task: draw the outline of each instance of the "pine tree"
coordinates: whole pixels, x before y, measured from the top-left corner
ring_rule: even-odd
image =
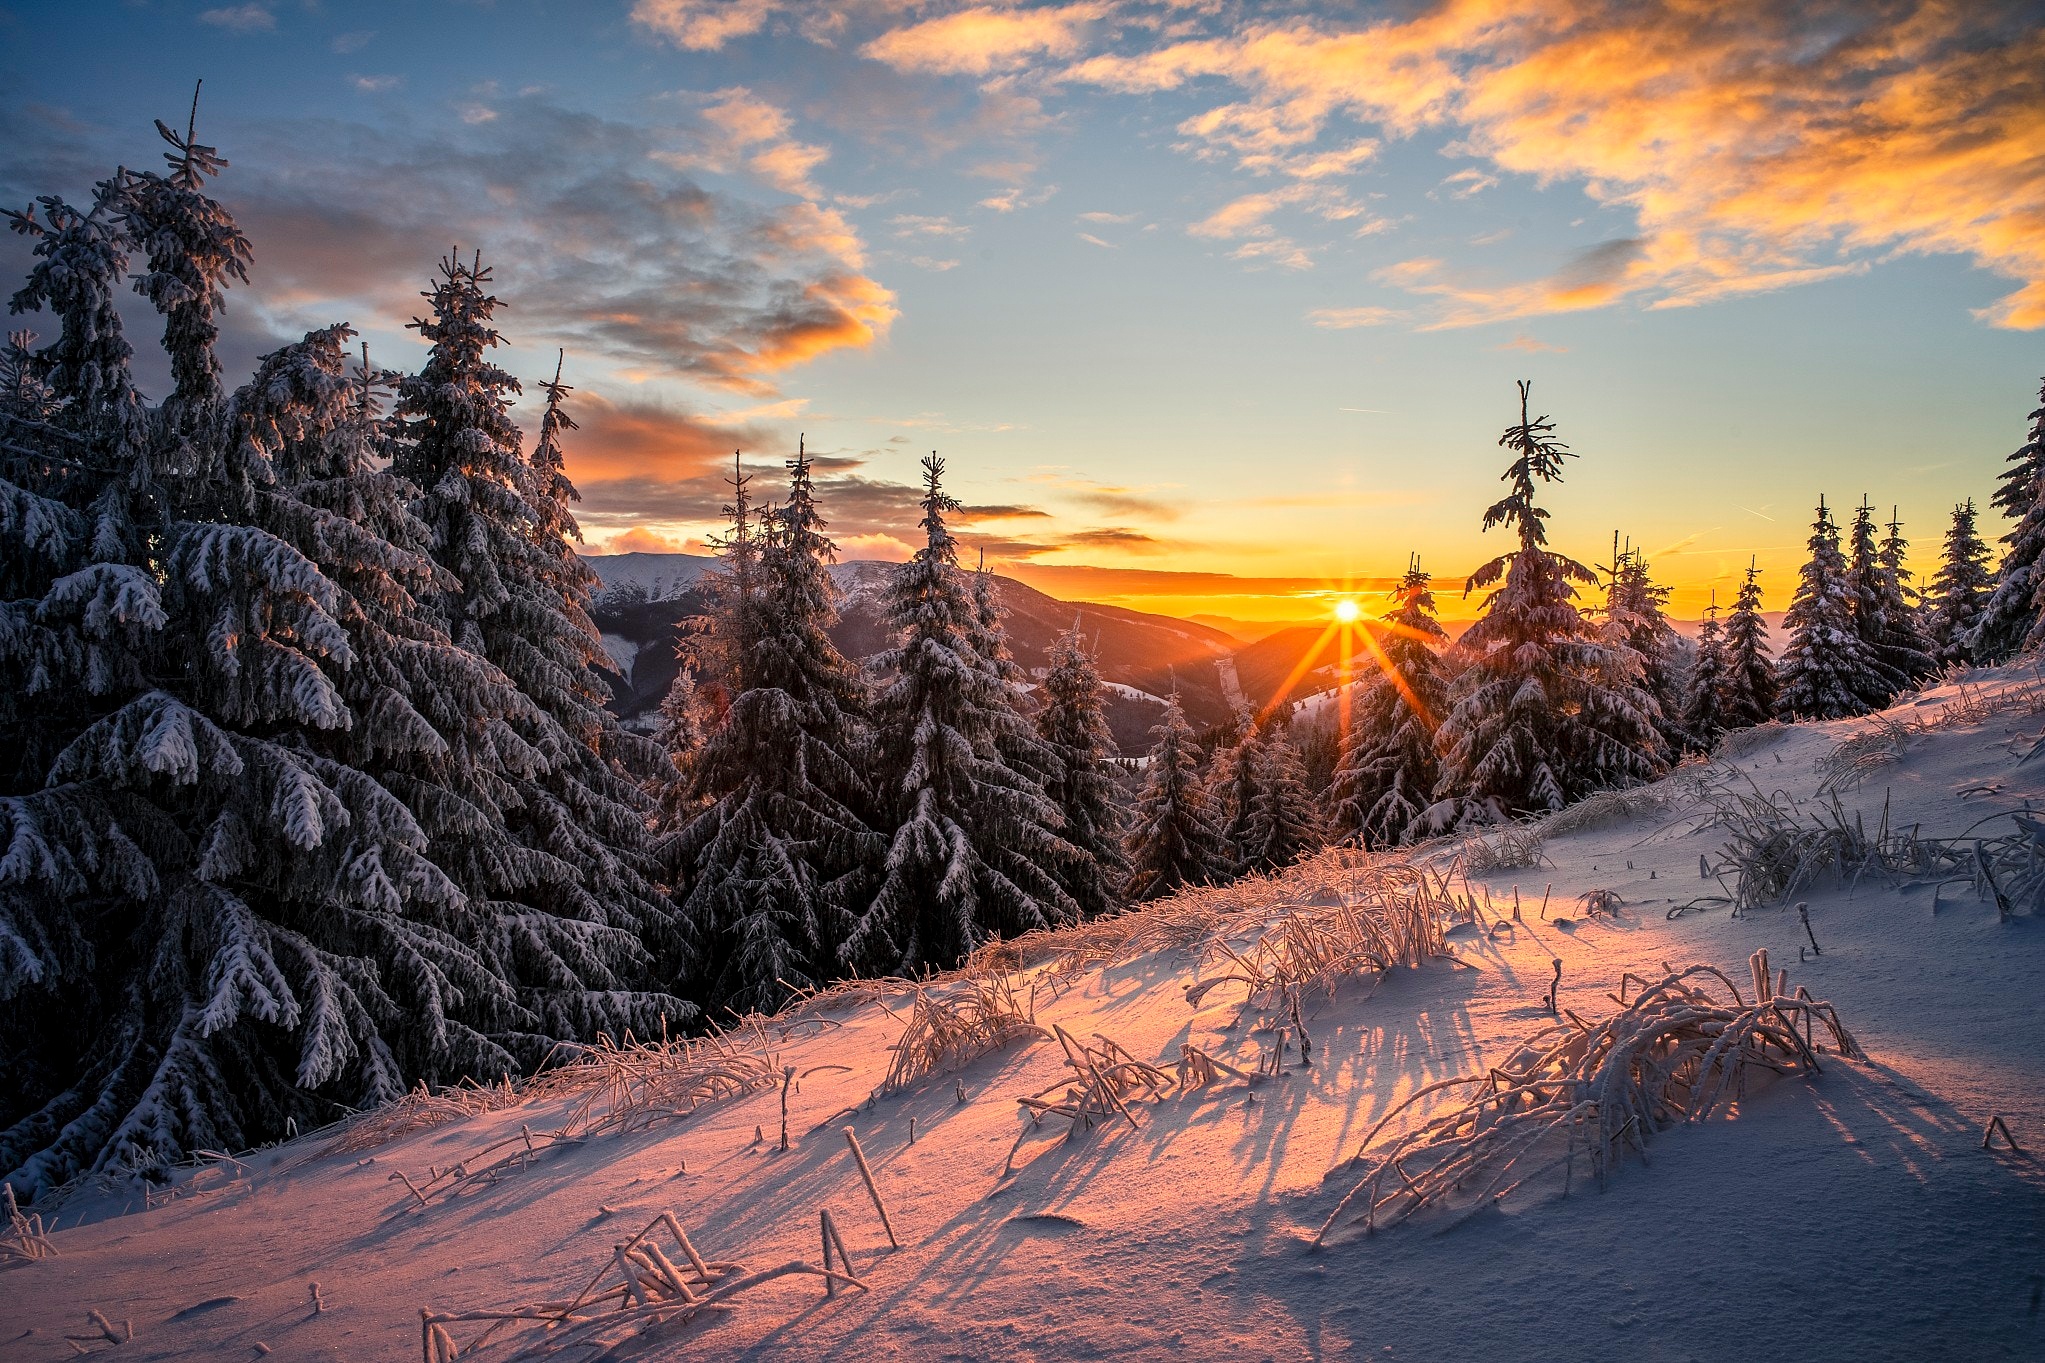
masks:
[[[251,246],[225,208],[205,193],[206,183],[229,165],[214,148],[195,141],[198,90],[195,86],[191,120],[183,137],[159,120],[155,129],[172,150],[165,154],[169,175],[147,172],[135,176],[126,195],[124,211],[128,234],[147,259],[147,272],[134,279],[135,291],[151,301],[164,318],[163,348],[170,361],[173,387],[158,412],[160,427],[187,442],[218,418],[222,398],[221,369],[214,352],[224,291],[231,279],[246,283]]]
[[[1824,720],[1868,713],[1887,680],[1856,627],[1854,617],[1856,597],[1853,575],[1840,546],[1840,533],[1822,497],[1808,544],[1811,556],[1801,573],[1799,587],[1782,622],[1791,635],[1777,665],[1776,714],[1785,719]]]
[[[1231,876],[1230,857],[1206,789],[1199,776],[1200,751],[1175,687],[1153,732],[1157,740],[1147,758],[1145,784],[1133,811],[1125,841],[1131,868],[1126,892],[1133,903],[1164,897],[1184,887],[1220,883]]]
[[[0,1042],[12,1075],[0,1102],[0,1171],[20,1189],[46,1188],[81,1170],[152,1169],[194,1145],[237,1146],[391,1096],[435,1062],[457,1071],[510,1057],[469,1023],[521,1027],[526,1019],[482,956],[442,924],[466,922],[463,892],[428,856],[428,836],[374,758],[437,754],[438,737],[388,680],[406,654],[383,635],[434,569],[385,537],[378,516],[405,517],[386,475],[351,461],[360,437],[341,360],[342,327],[265,358],[256,380],[223,405],[209,321],[238,255],[206,245],[240,235],[197,186],[219,166],[205,154],[178,207],[212,232],[183,235],[148,178],[106,180],[90,214],[47,199],[47,226],[17,214],[41,261],[15,306],[56,310],[64,332],[33,364],[49,400],[42,414],[10,409],[0,535],[11,584],[32,589],[0,610],[0,747],[10,754],[0,812]],[[113,296],[143,230],[152,231],[144,290],[166,315],[178,400],[148,411],[135,396]]]
[[[1046,702],[1036,719],[1037,734],[1057,760],[1057,777],[1046,790],[1064,817],[1063,837],[1083,854],[1060,879],[1084,917],[1100,916],[1118,907],[1117,889],[1130,869],[1121,844],[1122,813],[1115,800],[1115,783],[1108,766],[1116,748],[1105,716],[1102,681],[1089,651],[1078,620],[1054,643],[1042,688]]]
[[[1885,708],[1895,696],[1930,674],[1933,664],[1904,595],[1909,574],[1904,566],[1908,542],[1902,538],[1900,522],[1892,517],[1888,536],[1877,544],[1871,506],[1865,497],[1856,514],[1850,538],[1851,549],[1850,570],[1854,599],[1854,626],[1873,665],[1867,675],[1862,698],[1870,710]]]
[[[1260,776],[1265,764],[1262,749],[1268,738],[1267,731],[1246,707],[1238,707],[1233,719],[1233,742],[1216,748],[1207,781],[1207,796],[1220,822],[1220,830],[1231,877],[1242,875],[1255,868],[1252,847],[1255,837],[1254,822],[1261,792]]]
[[[1766,622],[1761,612],[1762,593],[1758,583],[1759,567],[1751,561],[1730,616],[1726,620],[1723,641],[1725,660],[1720,722],[1727,731],[1754,726],[1769,721],[1776,712],[1776,669],[1771,660]]]
[[[1927,593],[1928,625],[1935,659],[1942,664],[1961,663],[1973,660],[1969,641],[1983,616],[1993,583],[1988,568],[1990,553],[1977,532],[1975,504],[1972,498],[1955,506],[1944,544],[1942,564]]]
[[[505,785],[500,808],[522,852],[516,862],[492,869],[493,884],[474,889],[522,907],[506,915],[504,951],[527,983],[521,996],[552,1036],[587,1036],[601,1029],[653,1032],[683,1008],[673,997],[633,988],[655,971],[648,942],[671,960],[680,948],[672,906],[650,879],[653,863],[646,825],[647,799],[635,779],[657,771],[661,756],[649,742],[624,733],[605,707],[609,661],[588,612],[590,575],[563,543],[574,528],[558,466],[544,475],[525,455],[508,406],[521,385],[490,358],[503,339],[491,324],[500,301],[486,292],[491,271],[450,252],[428,292],[431,316],[410,324],[432,345],[425,366],[399,383],[392,470],[421,490],[414,509],[430,531],[432,555],[452,580],[438,602],[453,642],[497,666],[531,702],[517,723],[498,726],[490,734]],[[557,411],[564,388],[555,387],[543,429],[552,440],[567,426]]]
[[[1924,595],[1911,585],[1913,575],[1907,567],[1908,541],[1903,536],[1898,509],[1894,505],[1877,553],[1878,581],[1882,604],[1884,628],[1880,649],[1885,661],[1904,675],[1907,687],[1919,685],[1937,671],[1933,644],[1925,625]]]
[[[1056,833],[1060,814],[1035,781],[1002,761],[1001,747],[1025,721],[1014,711],[1006,684],[990,671],[972,645],[976,622],[972,594],[957,565],[957,545],[944,520],[959,504],[942,491],[943,461],[933,454],[924,461],[923,547],[893,575],[887,609],[897,644],[873,661],[888,678],[877,699],[878,770],[894,828],[878,891],[840,949],[841,961],[866,973],[951,965],[989,939],[1077,918],[1078,908],[1051,869],[1080,853]]]
[[[1485,529],[1505,525],[1517,532],[1518,548],[1480,567],[1468,582],[1466,593],[1502,582],[1485,600],[1483,613],[1458,644],[1471,663],[1459,681],[1460,695],[1437,736],[1443,767],[1437,797],[1465,802],[1484,817],[1503,818],[1558,809],[1598,789],[1649,779],[1658,773],[1655,700],[1642,688],[1637,655],[1604,642],[1576,607],[1577,586],[1597,581],[1589,568],[1546,547],[1546,511],[1535,503],[1536,483],[1559,480],[1567,447],[1551,438],[1552,420],[1528,416],[1529,383],[1520,383],[1521,419],[1500,438],[1515,456],[1504,477],[1512,490],[1485,512]]]
[[[1239,851],[1243,864],[1253,870],[1279,870],[1325,845],[1327,836],[1298,748],[1292,743],[1285,724],[1275,719],[1266,720],[1267,734],[1258,747],[1254,776],[1256,791]]]
[[[1396,606],[1383,617],[1386,629],[1365,637],[1378,661],[1378,673],[1360,686],[1341,761],[1328,796],[1336,838],[1372,849],[1396,846],[1432,830],[1426,818],[1440,774],[1433,735],[1447,709],[1448,687],[1437,652],[1449,644],[1436,616],[1430,578],[1414,555],[1405,575],[1390,594]]]
[[[1727,649],[1721,630],[1714,591],[1711,604],[1701,625],[1696,656],[1690,675],[1682,709],[1682,723],[1693,745],[1700,751],[1708,751],[1720,734],[1727,730],[1726,705],[1729,676]]]
[[[815,499],[810,460],[801,447],[789,469],[789,495],[759,533],[738,523],[725,542],[728,580],[743,567],[751,581],[724,594],[746,653],[726,659],[749,684],[734,694],[722,724],[704,741],[694,763],[690,794],[706,806],[677,833],[671,853],[683,868],[700,995],[713,1008],[772,1011],[794,990],[820,985],[836,973],[836,953],[885,844],[867,821],[873,800],[865,779],[870,760],[864,682],[826,632],[835,617],[836,595],[828,570],[836,554]],[[741,482],[734,522],[748,515]]]
[[[1991,502],[2016,524],[2001,538],[2005,548],[1992,591],[1966,644],[1975,660],[1987,664],[2003,662],[2034,641],[2042,609],[2038,596],[2040,584],[2040,559],[2045,556],[2045,383],[2041,383],[2039,408],[2031,414],[2032,425],[2026,442],[2007,457],[2008,465]]]
[[[1682,721],[1683,697],[1680,681],[1680,659],[1685,645],[1664,611],[1671,589],[1653,582],[1643,553],[1630,547],[1622,551],[1615,531],[1613,566],[1608,583],[1607,608],[1608,642],[1636,654],[1639,684],[1655,701],[1657,716],[1655,727],[1660,742],[1653,758],[1659,766],[1693,743]]]
[[[678,831],[701,806],[691,793],[695,768],[705,737],[694,667],[685,662],[664,696],[659,711],[659,720],[653,740],[668,757],[669,769],[657,775],[650,791],[656,802],[655,826],[663,834]]]

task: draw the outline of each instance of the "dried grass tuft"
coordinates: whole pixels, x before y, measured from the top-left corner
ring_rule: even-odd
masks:
[[[1051,1034],[1035,1023],[1034,991],[1027,1002],[1019,996],[1016,978],[1006,973],[983,974],[968,970],[946,985],[918,986],[910,1004],[910,1015],[903,1034],[893,1047],[894,1058],[878,1093],[886,1096],[961,1066],[1021,1039],[1048,1039]]]
[[[1544,823],[1505,827],[1490,840],[1475,834],[1461,844],[1458,853],[1463,873],[1480,875],[1503,871],[1530,869],[1550,864],[1543,850]]]
[[[496,1084],[480,1085],[466,1080],[434,1092],[423,1082],[399,1099],[344,1121],[336,1138],[323,1148],[320,1154],[351,1154],[379,1147],[411,1133],[509,1107],[523,1100],[524,1094],[508,1078]]]
[[[1622,820],[1636,820],[1655,817],[1664,812],[1669,802],[1669,793],[1656,787],[1643,786],[1597,792],[1541,820],[1537,826],[1540,839],[1553,838]]]
[[[703,1311],[729,1309],[733,1299],[757,1285],[793,1274],[822,1276],[831,1287],[841,1284],[867,1291],[867,1284],[852,1274],[840,1240],[840,1270],[796,1260],[751,1273],[742,1264],[706,1261],[671,1212],[664,1212],[629,1240],[613,1247],[611,1261],[571,1298],[492,1309],[452,1312],[421,1309],[422,1363],[448,1363],[480,1353],[502,1332],[528,1331],[501,1363],[534,1363],[576,1352],[585,1358],[612,1357],[651,1343],[651,1336],[695,1320]],[[485,1327],[465,1343],[457,1341],[453,1326],[480,1325]],[[656,1233],[666,1229],[667,1249]]]
[[[1874,715],[1863,729],[1844,740],[1815,764],[1822,781],[1818,789],[1821,794],[1852,789],[1876,772],[1900,758],[1920,729],[1886,715]]]
[[[58,1257],[56,1248],[45,1227],[42,1216],[38,1213],[24,1214],[19,1207],[11,1183],[0,1183],[0,1195],[4,1195],[8,1226],[0,1234],[0,1265],[32,1262]]]
[[[557,1127],[535,1130],[529,1123],[445,1168],[430,1166],[419,1178],[396,1170],[388,1179],[403,1182],[417,1209],[523,1170],[553,1148],[608,1134],[639,1131],[690,1115],[706,1105],[784,1083],[784,1070],[757,1027],[703,1038],[619,1043],[602,1036],[596,1045],[575,1048],[572,1060],[516,1086],[519,1101],[575,1098]]]
[[[1742,1093],[1750,1069],[1815,1075],[1826,1047],[1851,1058],[1863,1054],[1830,1005],[1812,1000],[1802,988],[1789,998],[1768,974],[1765,951],[1749,962],[1756,995],[1750,1003],[1717,968],[1697,964],[1652,982],[1629,975],[1621,980],[1618,1013],[1593,1024],[1564,1009],[1567,1020],[1532,1034],[1510,1061],[1481,1074],[1429,1084],[1391,1110],[1365,1138],[1352,1162],[1359,1164],[1380,1132],[1426,1097],[1458,1087],[1478,1090],[1474,1096],[1397,1138],[1371,1163],[1366,1176],[1343,1197],[1313,1239],[1316,1248],[1352,1209],[1368,1231],[1394,1223],[1481,1180],[1471,1211],[1495,1203],[1537,1175],[1561,1165],[1571,1172],[1580,1153],[1602,1183],[1630,1146],[1643,1156],[1653,1135],[1680,1122],[1704,1120],[1729,1096]],[[1624,996],[1629,983],[1640,987],[1630,1003]]]
[[[1733,760],[1745,757],[1768,746],[1789,732],[1791,725],[1777,720],[1770,720],[1758,725],[1729,731],[1722,735],[1712,749],[1712,757],[1721,760]]]

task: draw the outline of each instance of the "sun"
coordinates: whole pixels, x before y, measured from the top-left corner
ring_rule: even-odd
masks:
[[[1345,597],[1337,600],[1333,608],[1336,619],[1345,624],[1355,623],[1361,616],[1362,610],[1358,602],[1351,598]]]

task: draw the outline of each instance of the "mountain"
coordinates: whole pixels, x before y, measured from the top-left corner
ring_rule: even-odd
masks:
[[[1239,645],[1231,635],[1204,625],[1112,606],[1059,600],[1013,579],[996,574],[997,595],[1006,610],[1010,650],[1025,669],[1042,672],[1051,645],[1077,618],[1090,639],[1108,691],[1107,716],[1115,741],[1127,756],[1145,752],[1166,694],[1176,682],[1189,717],[1200,726],[1225,724],[1230,714],[1231,662]],[[648,727],[679,668],[677,647],[707,606],[698,581],[715,560],[693,555],[636,553],[585,558],[604,585],[591,611],[623,676],[614,681],[614,709],[633,727]],[[844,595],[832,639],[849,656],[865,660],[890,643],[883,619],[884,588],[893,564],[854,560],[834,566],[833,576]]]

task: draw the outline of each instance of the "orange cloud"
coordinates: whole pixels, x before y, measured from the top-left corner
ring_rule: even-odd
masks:
[[[622,479],[642,479],[673,483],[714,475],[728,467],[734,448],[760,449],[769,444],[769,437],[748,424],[716,424],[700,416],[653,404],[614,401],[594,391],[582,390],[570,396],[568,411],[580,427],[566,439],[567,471],[577,484],[594,485]]]
[[[1040,57],[1068,58],[1078,53],[1082,26],[1102,15],[1105,5],[1079,2],[1049,9],[1011,10],[978,6],[888,32],[863,46],[862,54],[901,70],[982,76],[1018,68]]]
[[[1313,144],[1340,118],[1377,125],[1398,136],[1437,126],[1463,129],[1458,150],[1542,182],[1580,181],[1592,197],[1636,210],[1641,248],[1623,267],[1496,288],[1430,278],[1419,291],[1442,300],[1437,324],[1452,325],[1608,304],[1632,296],[1670,307],[1803,283],[1863,267],[1880,252],[1957,253],[2023,285],[1981,315],[1999,327],[2045,327],[2045,101],[2036,93],[2045,35],[2018,5],[1909,3],[1621,3],[1617,0],[1453,0],[1415,17],[1341,29],[1301,20],[1252,27],[1232,36],[1176,42],[1144,53],[1090,56],[1065,70],[1065,79],[1133,92],[1179,89],[1199,77],[1226,77],[1245,95],[1186,121],[1180,129],[1218,153],[1270,154]]]
[[[636,526],[610,537],[596,553],[612,555],[636,552],[661,553],[687,553],[702,554],[708,552],[705,544],[685,536],[664,534],[643,526]]]

